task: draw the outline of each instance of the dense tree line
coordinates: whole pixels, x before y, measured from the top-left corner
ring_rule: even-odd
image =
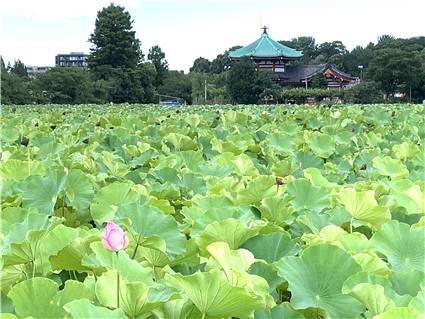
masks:
[[[29,77],[24,62],[18,60],[6,66],[1,58],[1,95],[3,104],[56,103],[76,104],[81,103],[153,103],[158,101],[160,94],[181,97],[188,103],[255,103],[266,99],[280,100],[285,97],[299,94],[299,90],[289,91],[276,85],[272,75],[258,71],[249,59],[243,59],[239,62],[232,64],[229,58],[229,52],[241,47],[236,45],[217,55],[212,61],[202,57],[196,58],[188,74],[178,71],[169,70],[168,63],[161,48],[156,45],[149,49],[147,56],[143,54],[140,41],[133,30],[131,15],[122,7],[112,4],[98,12],[94,30],[88,39],[92,44],[87,69],[64,67],[55,67],[44,73]],[[385,34],[379,38],[376,44],[371,43],[364,47],[358,46],[349,51],[341,41],[325,42],[317,45],[315,38],[305,36],[279,42],[303,52],[303,57],[292,63],[309,64],[331,63],[342,71],[362,78],[361,84],[344,92],[343,97],[346,101],[354,103],[365,103],[382,102],[385,95],[387,101],[394,101],[395,93],[403,93],[405,101],[411,100],[420,103],[425,97],[425,37],[418,37],[407,39],[398,39]],[[322,88],[324,77],[319,77],[312,80],[312,88]]]

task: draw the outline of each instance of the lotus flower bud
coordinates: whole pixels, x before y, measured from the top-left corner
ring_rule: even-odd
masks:
[[[284,184],[284,178],[282,177],[277,176],[275,180],[277,185],[279,185],[279,186]]]
[[[118,251],[128,246],[128,238],[124,232],[123,229],[111,221],[108,221],[103,231],[102,236],[102,243],[105,248],[111,251]]]

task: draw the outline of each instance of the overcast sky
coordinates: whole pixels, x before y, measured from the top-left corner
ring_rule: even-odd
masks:
[[[389,34],[399,37],[408,37],[425,35],[425,0],[253,0],[115,0],[114,3],[122,5],[129,11],[134,21],[134,29],[142,44],[142,51],[146,54],[151,46],[158,44],[165,53],[171,69],[188,70],[197,57],[201,56],[211,59],[233,45],[246,45],[258,38],[261,33],[260,27],[265,24],[269,27],[269,35],[276,40],[286,40],[300,36],[313,36],[318,43],[327,41],[340,40],[350,49],[357,45],[365,46],[370,42],[376,42],[378,35]],[[20,58],[26,65],[53,66],[55,54],[76,51],[89,52],[90,44],[88,39],[93,30],[97,11],[111,2],[106,0],[0,0],[0,52],[6,62]]]

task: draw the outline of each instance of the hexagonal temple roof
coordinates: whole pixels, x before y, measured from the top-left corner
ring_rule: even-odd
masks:
[[[256,58],[298,58],[303,56],[302,52],[284,45],[270,38],[267,32],[267,27],[263,27],[263,32],[260,38],[248,45],[239,49],[230,52],[229,57],[233,59],[238,59],[245,56]]]

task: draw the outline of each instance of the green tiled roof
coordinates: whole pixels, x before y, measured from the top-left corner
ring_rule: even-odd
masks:
[[[286,46],[270,38],[267,33],[264,27],[264,31],[260,38],[254,42],[244,47],[230,52],[229,54],[230,58],[240,58],[244,56],[255,57],[280,57],[297,58],[303,56],[302,52],[292,48]]]

